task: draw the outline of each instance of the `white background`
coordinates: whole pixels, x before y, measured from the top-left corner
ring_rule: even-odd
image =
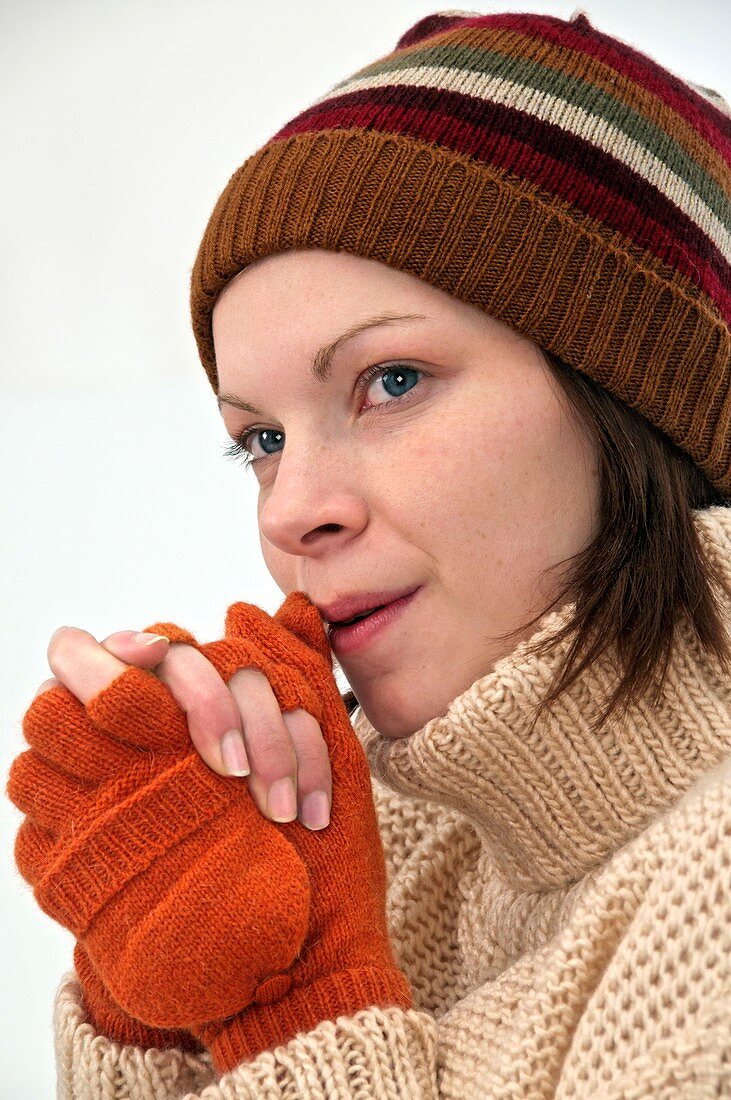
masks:
[[[193,631],[202,642],[221,635],[226,606],[242,598],[274,612],[282,597],[263,566],[255,527],[255,476],[221,456],[224,433],[211,389],[197,358],[187,313],[190,272],[202,231],[218,195],[237,166],[283,124],[345,76],[391,50],[407,28],[440,5],[406,0],[237,2],[224,0],[0,0],[0,110],[3,169],[0,175],[0,364],[3,537],[0,541],[2,777],[23,746],[21,721],[37,686],[51,674],[45,658],[49,636],[60,625],[81,626],[98,637],[169,618]],[[13,840],[21,816],[5,797],[0,801],[2,934],[0,943],[0,1097],[35,1100],[55,1095],[51,1015],[55,987],[71,961],[72,937],[41,912],[13,862]],[[634,44],[686,79],[714,88],[729,100],[728,45],[731,35],[731,8],[725,0],[588,0],[582,6],[597,27]],[[577,3],[453,4],[478,11],[527,10],[569,18]]]

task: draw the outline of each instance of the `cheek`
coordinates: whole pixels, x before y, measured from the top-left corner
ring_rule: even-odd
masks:
[[[477,521],[487,511],[492,512],[502,496],[512,497],[514,479],[525,466],[516,450],[515,441],[519,434],[518,425],[495,410],[490,410],[471,402],[461,403],[446,415],[434,418],[424,439],[409,447],[404,485],[399,495],[405,507],[413,510],[416,504],[425,524],[433,525],[437,517],[443,530],[459,534],[467,541],[474,535]]]
[[[435,435],[429,448],[421,448],[416,466],[427,473],[417,475],[423,517],[446,554],[466,568],[469,563],[491,561],[490,568],[507,576],[557,560],[555,553],[583,536],[587,510],[591,505],[591,488],[586,479],[591,476],[592,456],[574,424],[550,392],[515,389],[508,398],[486,401],[485,394],[475,394],[460,416],[451,416]]]
[[[512,511],[519,508],[530,508],[534,515],[544,511],[564,495],[572,497],[572,486],[576,479],[585,479],[588,450],[576,424],[548,387],[536,384],[516,387],[514,391],[499,395],[487,405],[476,400],[472,407],[480,412],[464,415],[462,432],[453,431],[455,446],[447,452],[455,474],[453,485],[469,496],[478,492],[480,499],[490,499],[494,505],[501,501]]]
[[[400,437],[389,442],[387,462],[375,461],[369,470],[368,480],[379,509],[392,527],[405,539],[414,538],[422,547],[443,541],[445,533],[468,521],[474,489],[464,471],[472,471],[477,462],[485,463],[477,448],[466,447],[461,435],[461,426],[434,418],[426,429],[422,422],[414,432],[405,431]]]
[[[285,553],[263,537],[260,526],[259,527],[259,540],[263,558],[267,569],[271,577],[283,593],[287,594],[297,586],[297,580],[295,566],[295,559],[289,554]]]

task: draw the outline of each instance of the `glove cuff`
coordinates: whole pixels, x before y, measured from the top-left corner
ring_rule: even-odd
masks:
[[[38,904],[50,916],[64,925],[78,938],[84,935],[95,916],[128,882],[176,844],[228,808],[236,789],[207,767],[196,752],[192,752],[134,790],[120,801],[110,804],[62,846],[34,891]]]
[[[370,966],[347,969],[291,990],[288,974],[277,974],[260,985],[251,1006],[222,1024],[210,1025],[198,1033],[210,1051],[216,1071],[222,1075],[243,1062],[251,1061],[264,1051],[287,1043],[299,1033],[310,1031],[324,1020],[353,1015],[364,1008],[396,1006],[407,1010],[413,1007],[413,999],[408,981],[403,972],[395,967]]]

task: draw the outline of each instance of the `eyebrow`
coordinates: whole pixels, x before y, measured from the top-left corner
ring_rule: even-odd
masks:
[[[330,378],[332,370],[332,361],[336,351],[346,342],[368,329],[384,325],[413,320],[428,320],[427,316],[420,314],[410,314],[398,315],[385,313],[362,321],[343,332],[330,343],[322,347],[315,355],[310,365],[310,370],[317,381],[323,383]],[[223,393],[217,396],[218,407],[225,403],[235,408],[257,415],[264,415],[261,411],[235,395]]]

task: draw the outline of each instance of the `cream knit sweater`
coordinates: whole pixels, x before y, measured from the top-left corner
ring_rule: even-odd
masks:
[[[396,957],[413,985],[415,1010],[373,1008],[322,1024],[216,1080],[208,1055],[120,1046],[95,1033],[85,1017],[73,971],[65,976],[56,996],[55,1019],[59,1098],[190,1100],[322,1098],[444,1100],[569,1100],[703,1100],[731,1096],[731,685],[707,659],[683,623],[662,705],[654,709],[639,698],[627,717],[591,737],[588,724],[614,680],[608,659],[586,671],[528,738],[533,703],[544,693],[561,653],[556,647],[548,660],[526,659],[524,642],[419,731],[397,742],[381,738],[359,711],[353,722],[370,761],[389,874],[388,913]],[[731,507],[694,513],[702,539],[731,576]],[[537,633],[554,630],[567,609],[544,617]]]

